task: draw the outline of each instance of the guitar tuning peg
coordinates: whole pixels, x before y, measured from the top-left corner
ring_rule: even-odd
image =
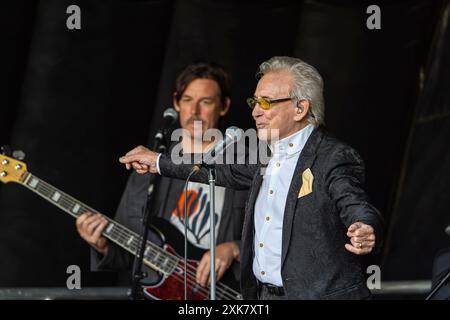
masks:
[[[0,153],[7,156],[11,156],[12,152],[11,151],[11,147],[7,145],[4,145],[0,147]]]
[[[12,154],[13,158],[14,158],[21,161],[24,160],[26,155],[25,154],[22,150],[16,150],[12,152]]]

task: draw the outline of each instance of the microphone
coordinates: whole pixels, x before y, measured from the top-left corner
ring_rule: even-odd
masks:
[[[448,225],[445,230],[446,234],[450,236],[450,225]]]
[[[178,113],[172,108],[168,108],[164,111],[163,116],[163,123],[159,130],[156,133],[154,139],[154,148],[151,149],[160,152],[158,153],[162,153],[165,151],[166,147],[163,143],[165,135],[166,135],[169,129],[178,119]]]
[[[168,108],[164,111],[163,116],[163,123],[162,127],[158,131],[155,136],[156,139],[163,139],[163,137],[165,133],[178,119],[178,113],[172,108]]]
[[[202,164],[198,164],[194,166],[193,171],[199,171],[201,166],[206,165],[212,165],[217,160],[218,156],[222,154],[226,148],[227,148],[232,144],[239,141],[242,137],[242,130],[234,126],[230,126],[232,127],[227,128],[225,134],[225,138],[221,140],[206,151],[206,152],[203,156]]]

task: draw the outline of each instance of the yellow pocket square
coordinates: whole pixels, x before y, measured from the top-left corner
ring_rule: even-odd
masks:
[[[313,191],[312,189],[314,177],[310,169],[308,167],[302,174],[302,185],[299,192],[298,197],[299,198],[305,196],[309,194]]]

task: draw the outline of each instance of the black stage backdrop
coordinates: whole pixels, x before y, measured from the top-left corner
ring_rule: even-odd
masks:
[[[450,150],[449,146],[450,128],[450,29],[449,21],[450,7],[447,3],[446,11],[442,13],[435,34],[422,81],[423,89],[420,94],[415,108],[403,158],[397,192],[393,203],[391,225],[387,239],[387,243],[383,265],[383,269],[387,278],[394,279],[427,279],[431,276],[430,263],[439,250],[450,245],[450,234],[443,233],[445,226],[450,225]]]
[[[72,0],[17,0],[0,5],[2,47],[0,53],[1,101],[0,143],[25,151],[29,171],[103,213],[113,216],[128,174],[118,162],[119,156],[138,144],[145,144],[160,122],[163,110],[170,106],[175,75],[188,63],[198,60],[210,60],[224,65],[232,74],[232,109],[223,126],[236,125],[245,129],[253,126],[250,109],[245,105],[245,98],[251,96],[255,87],[255,72],[259,63],[275,55],[295,55],[317,67],[325,79],[326,123],[332,133],[359,150],[367,164],[367,188],[374,202],[383,213],[390,230],[384,260],[390,278],[428,279],[435,249],[450,245],[442,230],[448,222],[450,200],[444,195],[449,186],[448,145],[449,84],[448,55],[449,33],[438,33],[438,20],[444,18],[448,0],[377,1],[381,11],[381,30],[370,30],[366,28],[367,6],[358,1],[232,1],[182,0],[178,1]],[[10,184],[0,186],[0,286],[66,286],[67,266],[76,264],[82,268],[82,286],[114,284],[115,277],[111,274],[89,272],[89,248],[77,235],[73,219],[21,186]],[[81,8],[81,30],[68,30],[66,8],[74,4]],[[411,252],[422,252],[426,258],[419,264],[411,263]],[[420,93],[420,79],[433,83]],[[439,35],[446,46],[434,46]],[[426,241],[414,240],[419,232]]]

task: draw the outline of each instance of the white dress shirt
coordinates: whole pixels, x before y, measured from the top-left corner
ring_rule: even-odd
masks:
[[[262,282],[278,286],[283,286],[281,275],[281,258],[282,238],[283,220],[287,196],[296,165],[300,154],[314,128],[315,127],[310,124],[301,130],[271,145],[272,157],[266,169],[263,180],[255,205],[254,221],[255,225],[253,272],[257,279]]]

